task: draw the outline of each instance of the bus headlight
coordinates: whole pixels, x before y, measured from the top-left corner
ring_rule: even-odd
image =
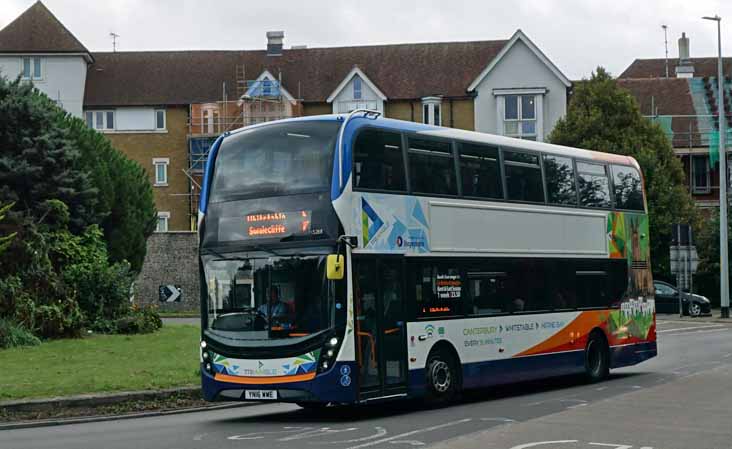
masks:
[[[341,341],[337,336],[333,335],[327,339],[326,339],[324,347],[321,354],[317,370],[318,374],[319,373],[326,371],[330,368],[335,364],[335,359],[338,353],[339,348]]]
[[[210,357],[210,355],[208,351],[204,351],[202,354],[202,357],[204,361],[209,361]]]
[[[200,346],[202,349],[206,349],[207,345],[206,341],[202,341],[200,342]]]

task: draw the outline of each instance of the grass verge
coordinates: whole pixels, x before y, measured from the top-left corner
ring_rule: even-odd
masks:
[[[201,333],[197,326],[186,325],[164,326],[157,333],[138,335],[101,335],[84,338],[49,341],[39,346],[15,348],[0,351],[0,401],[65,396],[89,393],[157,389],[194,385],[201,381],[198,372],[198,341]]]

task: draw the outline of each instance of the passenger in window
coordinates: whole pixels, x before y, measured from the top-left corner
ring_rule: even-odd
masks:
[[[567,303],[565,296],[565,293],[560,290],[556,292],[553,299],[553,304],[552,302],[553,309],[564,309],[568,308]]]
[[[525,301],[521,298],[517,298],[513,300],[512,305],[512,312],[520,312],[525,310]]]

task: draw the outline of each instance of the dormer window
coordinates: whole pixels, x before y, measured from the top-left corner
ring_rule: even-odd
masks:
[[[441,109],[442,97],[439,96],[423,97],[422,99],[423,121],[424,124],[429,124],[437,126],[441,126]]]
[[[22,67],[21,78],[25,80],[38,80],[42,79],[42,58],[26,56],[21,58],[22,63]]]
[[[356,99],[361,99],[362,97],[362,82],[360,77],[356,76],[353,80],[353,98]]]

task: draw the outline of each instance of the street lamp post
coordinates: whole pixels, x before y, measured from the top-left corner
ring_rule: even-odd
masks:
[[[728,178],[726,164],[727,163],[725,142],[726,132],[725,128],[726,122],[724,103],[723,64],[721,45],[721,18],[717,15],[712,17],[706,16],[702,19],[716,21],[718,28],[718,71],[719,113],[718,117],[719,123],[720,181],[720,278],[721,318],[729,318],[729,294],[728,239],[728,230],[727,209],[728,203],[727,190]]]

